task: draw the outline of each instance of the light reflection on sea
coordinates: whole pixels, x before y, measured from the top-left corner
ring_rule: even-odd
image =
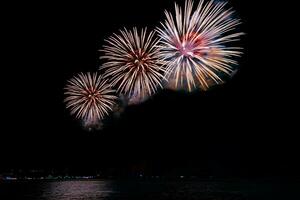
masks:
[[[252,181],[109,181],[101,180],[47,181],[43,181],[0,181],[0,200],[8,200],[12,199],[25,200],[215,200],[219,199],[226,200],[257,200],[296,199],[300,199],[300,182],[287,183],[281,182],[268,182],[262,181],[258,182]]]

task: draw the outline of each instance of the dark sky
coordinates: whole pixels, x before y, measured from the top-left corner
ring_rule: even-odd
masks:
[[[69,3],[55,2],[20,5],[12,5],[13,12],[8,16],[13,21],[7,24],[12,33],[7,37],[9,63],[2,75],[6,92],[2,98],[6,101],[2,105],[4,111],[0,139],[1,168],[43,167],[104,168],[128,166],[144,163],[166,170],[177,167],[196,168],[203,166],[245,175],[299,175],[297,158],[299,158],[295,127],[296,119],[292,114],[297,113],[295,82],[291,77],[291,69],[296,66],[287,62],[284,43],[282,42],[284,31],[277,26],[277,17],[273,16],[272,5],[248,1],[229,0],[230,4],[234,7],[243,22],[241,29],[248,34],[243,37],[241,44],[245,49],[244,54],[240,61],[240,69],[234,78],[226,84],[205,93],[197,92],[191,94],[169,91],[161,92],[148,101],[138,106],[128,107],[119,119],[110,119],[102,131],[94,132],[85,132],[74,118],[70,116],[63,103],[63,88],[67,79],[79,72],[96,71],[101,62],[98,58],[101,54],[97,51],[104,44],[104,40],[121,27],[155,28],[164,17],[164,9],[174,10],[173,0],[158,0],[144,1],[132,0],[122,1],[110,0],[106,1]],[[183,0],[178,0],[179,4],[183,4]]]

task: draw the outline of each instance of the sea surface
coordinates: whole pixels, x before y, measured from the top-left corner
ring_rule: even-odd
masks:
[[[95,180],[54,181],[0,181],[0,200],[16,199],[21,200],[253,200],[291,200],[300,199],[300,182],[262,181],[174,181],[117,181]]]

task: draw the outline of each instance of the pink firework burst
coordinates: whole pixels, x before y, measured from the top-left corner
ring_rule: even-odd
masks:
[[[186,89],[190,91],[196,88],[206,89],[215,84],[223,83],[223,75],[231,75],[237,63],[234,59],[241,55],[240,47],[232,46],[233,42],[237,41],[243,33],[235,32],[236,26],[240,24],[240,20],[233,17],[234,10],[225,8],[226,2],[217,2],[210,0],[206,4],[204,0],[200,0],[198,6],[194,8],[192,0],[186,0],[183,10],[175,3],[175,16],[166,11],[166,19],[164,23],[161,23],[162,27],[157,29],[161,39],[160,42],[161,59],[164,60],[166,68],[166,77],[168,80],[168,87],[175,89]]]

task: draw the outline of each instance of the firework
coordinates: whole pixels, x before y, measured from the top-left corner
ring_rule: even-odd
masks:
[[[236,26],[240,24],[240,20],[233,17],[234,10],[225,8],[227,2],[215,2],[212,0],[206,3],[202,0],[199,3],[197,7],[193,7],[193,1],[186,0],[184,10],[183,10],[175,3],[175,16],[165,10],[166,21],[160,25],[163,27],[157,29],[159,35],[161,39],[160,45],[161,53],[161,59],[164,60],[166,69],[166,76],[168,80],[168,87],[176,89],[186,89],[190,91],[196,88],[207,89],[212,85],[222,83],[224,75],[230,75],[233,71],[237,63],[234,59],[240,55],[241,48],[233,46],[234,42],[239,40],[239,37],[244,33],[235,32]]]
[[[76,115],[76,118],[82,119],[85,126],[97,126],[107,113],[111,111],[114,105],[117,98],[114,94],[114,90],[111,89],[109,84],[101,76],[96,73],[81,73],[69,80],[65,88],[66,92],[65,93],[66,97],[65,99],[66,107],[70,109],[72,115]]]
[[[135,27],[133,31],[125,29],[121,30],[119,34],[114,34],[106,40],[107,44],[103,48],[104,56],[99,57],[102,59],[106,59],[106,62],[99,68],[105,70],[104,76],[110,79],[112,85],[116,87],[118,92],[126,96],[130,103],[137,103],[142,101],[156,92],[157,88],[162,86],[161,82],[164,77],[164,70],[162,66],[162,63],[159,58],[158,39],[155,38],[154,32],[147,33],[147,29],[142,29],[140,35]]]

